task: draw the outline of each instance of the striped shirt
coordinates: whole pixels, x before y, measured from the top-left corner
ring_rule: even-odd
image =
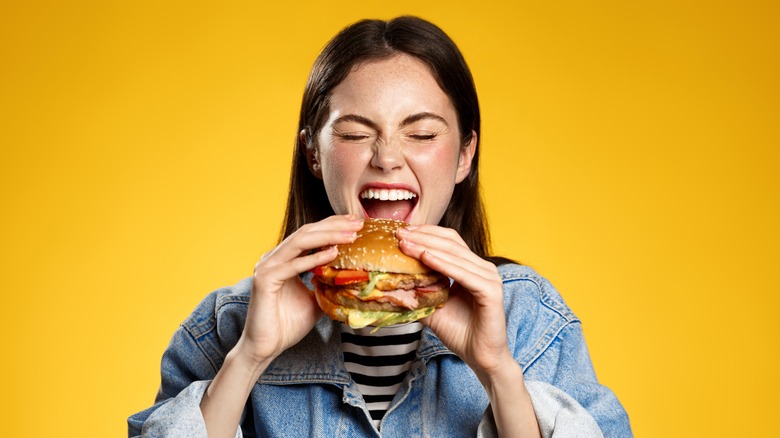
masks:
[[[375,427],[378,431],[380,422],[409,370],[414,359],[421,339],[422,324],[418,322],[379,328],[374,334],[370,333],[375,327],[367,327],[360,329],[351,329],[347,324],[341,324],[341,342],[345,365],[365,401]]]

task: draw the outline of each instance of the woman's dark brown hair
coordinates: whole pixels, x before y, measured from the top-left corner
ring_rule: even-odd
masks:
[[[462,146],[468,145],[473,133],[477,134],[477,145],[470,172],[466,179],[455,186],[453,195],[439,225],[457,230],[473,252],[485,258],[489,258],[489,236],[486,218],[480,192],[478,173],[479,168],[480,112],[476,90],[471,73],[461,53],[453,41],[438,26],[417,17],[403,16],[388,21],[376,20],[362,20],[345,28],[326,45],[314,63],[303,95],[298,131],[306,134],[297,136],[293,160],[288,201],[284,224],[280,238],[284,239],[306,223],[318,221],[334,214],[321,180],[310,171],[305,149],[316,147],[313,142],[328,116],[330,92],[359,64],[388,58],[397,54],[411,55],[427,65],[443,91],[449,97],[457,115]]]

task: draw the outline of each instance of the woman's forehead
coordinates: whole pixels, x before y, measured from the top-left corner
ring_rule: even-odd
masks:
[[[339,117],[348,113],[357,113],[367,117],[408,117],[411,113],[428,112],[438,114],[444,118],[455,117],[455,112],[449,98],[440,87],[427,65],[415,58],[408,55],[397,55],[389,58],[362,63],[354,68],[346,78],[332,90],[330,101],[331,116]]]

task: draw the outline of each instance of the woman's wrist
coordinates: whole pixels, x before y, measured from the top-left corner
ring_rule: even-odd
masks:
[[[475,370],[475,373],[487,392],[492,402],[496,389],[508,387],[516,387],[519,381],[524,388],[523,374],[522,369],[510,354],[505,355],[498,364],[487,369]]]
[[[226,356],[223,364],[204,395],[200,405],[207,431],[210,437],[234,437],[244,407],[255,383],[271,360],[259,362],[242,353],[242,349],[237,345]]]
[[[530,397],[525,385],[522,368],[510,354],[507,358],[502,359],[499,365],[492,367],[490,372],[476,373],[488,396],[492,409],[493,416],[500,436],[539,437],[540,433],[538,424]]]
[[[276,358],[272,356],[258,355],[248,347],[244,341],[244,337],[242,336],[232,350],[226,356],[225,362],[231,361],[234,366],[255,377],[256,380],[265,369]]]
[[[251,390],[253,385],[270,363],[270,360],[266,362],[257,362],[235,352],[230,352],[226,357],[223,366],[228,366],[234,374],[237,382],[240,381],[247,390]]]

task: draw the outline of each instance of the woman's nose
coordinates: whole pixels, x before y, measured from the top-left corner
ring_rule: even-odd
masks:
[[[404,159],[399,141],[394,139],[389,139],[384,141],[377,141],[374,146],[373,156],[371,161],[371,165],[386,172],[395,169],[403,167],[404,163]]]

